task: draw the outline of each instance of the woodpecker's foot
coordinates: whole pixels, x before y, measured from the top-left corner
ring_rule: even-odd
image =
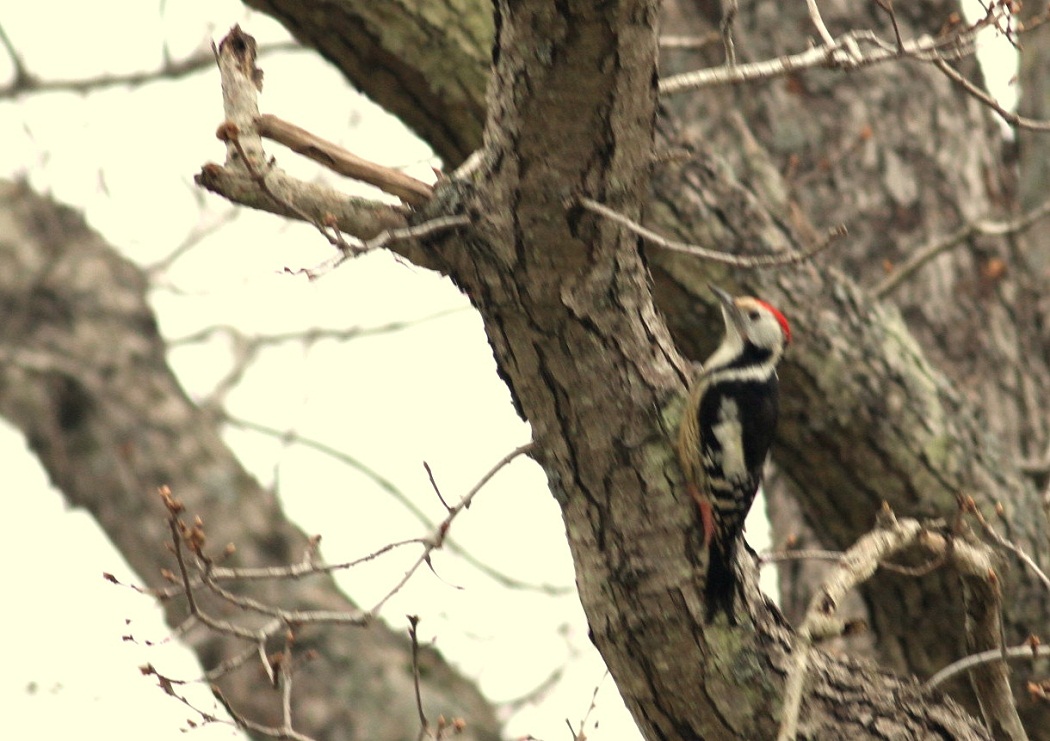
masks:
[[[700,513],[704,538],[704,543],[708,545],[713,542],[714,528],[714,523],[711,503],[701,495],[697,487],[691,483],[687,483],[687,490],[693,500],[696,504]]]

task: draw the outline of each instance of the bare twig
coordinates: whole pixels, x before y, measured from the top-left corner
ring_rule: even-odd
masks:
[[[256,658],[262,658],[263,665],[266,669],[268,679],[273,684],[275,677],[268,661],[265,661],[265,644],[261,644],[263,649],[262,657],[260,657],[260,645],[253,645],[246,648],[240,653],[230,657],[221,662],[203,674],[203,680],[210,683],[218,680],[227,674],[245,665],[250,661]],[[268,635],[274,635],[281,626],[280,621],[275,621]]]
[[[227,621],[214,618],[201,608],[196,598],[194,588],[184,554],[184,545],[199,558],[203,558],[201,547],[203,540],[203,526],[198,522],[191,529],[181,521],[182,504],[173,497],[169,488],[163,485],[158,491],[169,514],[168,523],[183,589],[191,615],[202,623],[218,632],[262,645],[267,637],[264,633],[246,629]]]
[[[166,56],[161,67],[151,70],[120,74],[107,74],[78,79],[41,79],[26,68],[20,56],[16,54],[2,27],[0,27],[0,41],[9,53],[15,71],[14,78],[9,84],[0,86],[0,100],[38,93],[59,92],[85,93],[121,86],[135,87],[159,81],[180,79],[210,68],[215,62],[211,49],[201,49],[180,60],[172,60]],[[257,50],[260,56],[271,53],[289,51],[307,51],[296,41],[283,41],[262,46]]]
[[[223,419],[230,424],[291,443],[300,444],[348,465],[368,478],[382,490],[393,497],[422,524],[429,529],[437,528],[427,515],[402,491],[392,482],[359,460],[341,450],[292,430],[282,430],[233,416],[224,411]],[[443,545],[501,585],[508,588],[534,591],[553,596],[568,594],[574,591],[574,587],[545,584],[534,584],[510,577],[478,559],[449,536]],[[396,545],[423,542],[419,539],[412,539]],[[217,576],[222,570],[216,569]]]
[[[8,36],[4,27],[0,24],[0,42],[10,57],[12,66],[14,70],[14,78],[8,89],[14,90],[32,84],[33,78],[26,68],[21,56]]]
[[[936,38],[927,35],[910,40],[898,38],[893,42],[885,41],[871,30],[855,30],[835,38],[830,35],[820,16],[815,0],[807,0],[811,18],[822,39],[823,44],[798,53],[752,63],[704,69],[671,76],[660,81],[659,87],[661,94],[672,94],[718,85],[770,79],[812,68],[854,69],[906,58],[929,63],[944,62],[973,54],[977,33],[982,29],[996,26],[1010,11],[1004,4],[996,3],[985,17],[968,26],[961,26],[952,33]]]
[[[1003,649],[997,648],[981,652],[956,661],[939,671],[924,683],[925,689],[933,689],[960,673],[984,664],[1000,661],[1005,657],[1009,659],[1020,659],[1050,656],[1050,645],[1037,645],[1033,646],[1029,641],[1024,644]]]
[[[812,549],[799,549],[798,550],[766,551],[758,555],[760,566],[774,563],[801,560],[832,561],[838,561],[843,557],[843,552],[839,551]]]
[[[816,0],[806,0],[808,13],[812,22],[825,46],[832,47],[835,45],[835,41],[826,26],[821,16]]]
[[[423,709],[420,684],[419,648],[417,627],[420,619],[417,615],[406,615],[410,625],[408,630],[411,642],[413,677],[416,704],[420,725],[420,729],[417,739],[421,741],[429,734],[429,723]]]
[[[717,85],[732,84],[771,79],[807,69],[822,68],[861,68],[896,60],[903,56],[929,62],[940,55],[951,59],[971,54],[973,41],[970,35],[960,36],[958,44],[946,45],[945,41],[926,36],[905,42],[903,53],[895,44],[884,41],[870,31],[853,31],[836,38],[831,46],[819,46],[794,54],[751,63],[702,69],[670,76],[661,80],[659,84],[660,93],[666,95],[701,89]],[[862,52],[862,46],[874,47]]]
[[[241,213],[239,209],[230,207],[224,210],[206,223],[196,225],[179,245],[167,255],[159,260],[145,267],[144,271],[154,284],[158,275],[166,271],[179,259],[209,236],[217,232],[223,227],[230,223]]]
[[[968,94],[976,99],[999,115],[1005,122],[1017,128],[1036,131],[1050,131],[1050,120],[1028,118],[1008,110],[1001,105],[996,99],[966,78],[943,59],[933,59],[933,64],[943,73],[962,88]]]
[[[817,549],[800,549],[793,551],[767,551],[759,554],[759,565],[764,566],[772,563],[802,560],[837,562],[844,556],[843,552]],[[946,557],[942,555],[921,566],[916,567],[906,566],[885,561],[880,563],[879,567],[885,570],[910,576],[922,576],[940,567],[946,563]]]
[[[212,567],[208,572],[208,584],[215,585],[224,581],[253,581],[283,579],[300,579],[307,576],[327,574],[343,570],[349,570],[360,564],[372,561],[391,551],[406,546],[426,543],[421,537],[389,543],[359,558],[334,564],[320,563],[308,552],[299,563],[267,567]],[[145,589],[131,585],[126,586],[161,600],[170,599],[178,595],[184,594],[184,588],[180,585],[159,589]],[[191,576],[191,586],[195,589],[205,584],[205,578],[199,575]]]
[[[471,224],[470,218],[463,214],[436,217],[420,224],[385,230],[375,237],[359,244],[352,244],[340,240],[339,246],[340,251],[339,255],[311,268],[302,268],[297,270],[285,269],[292,274],[303,274],[313,281],[323,277],[349,260],[353,259],[396,242],[415,239]]]
[[[282,717],[283,721],[282,730],[286,732],[294,732],[292,717],[292,706],[291,702],[293,682],[292,670],[293,662],[292,652],[293,634],[290,628],[286,634],[288,638],[285,644],[285,648],[280,665],[280,683],[282,691]]]
[[[873,287],[872,294],[879,299],[883,298],[930,261],[939,255],[963,243],[974,236],[1002,236],[1022,233],[1039,221],[1050,214],[1050,198],[1028,212],[1015,219],[1007,221],[991,221],[983,220],[969,223],[942,239],[925,246],[912,250],[909,258]]]
[[[187,686],[189,682],[162,675],[152,664],[148,663],[139,668],[141,674],[145,676],[152,676],[156,678],[159,687],[169,696],[173,698],[198,715],[204,724],[219,723],[230,725],[230,722],[198,707],[185,696],[177,691],[176,687]]]
[[[899,26],[893,4],[893,0],[876,0],[876,4],[885,11],[886,11],[890,18],[898,49],[904,54],[904,41]]]
[[[249,336],[231,325],[214,325],[203,328],[193,334],[168,341],[169,348],[203,342],[217,335],[223,335],[229,339],[234,358],[228,369],[216,383],[200,405],[221,414],[220,406],[225,397],[242,379],[260,352],[264,349],[298,341],[308,347],[322,341],[348,341],[364,337],[391,333],[415,327],[419,324],[446,316],[463,309],[450,309],[411,321],[392,322],[374,327],[352,327],[337,329],[315,327],[301,331]]]
[[[222,705],[238,727],[249,732],[254,735],[258,735],[278,739],[282,741],[314,741],[313,738],[291,728],[271,726],[259,723],[248,718],[237,711],[225,697],[217,685],[212,684],[211,688],[213,695]]]
[[[727,0],[723,5],[723,13],[720,25],[720,31],[725,51],[726,65],[732,67],[736,65],[736,57],[735,46],[732,34],[732,27],[738,11],[738,0]]]
[[[371,618],[361,610],[347,611],[333,611],[315,610],[303,611],[274,607],[249,597],[231,592],[222,587],[205,572],[204,585],[215,594],[227,602],[244,610],[276,618],[285,624],[308,624],[365,625]]]
[[[983,531],[996,545],[1013,553],[1033,572],[1046,588],[1050,591],[1050,578],[1039,566],[1032,557],[1019,546],[1001,535],[988,521],[976,506],[969,508],[981,526]]]
[[[461,308],[452,308],[410,320],[391,322],[371,327],[362,327],[358,326],[339,328],[313,327],[300,331],[247,336],[234,326],[224,324],[210,325],[191,334],[169,340],[168,347],[175,347],[204,342],[218,335],[224,335],[234,341],[243,341],[260,348],[278,346],[284,344],[298,342],[308,346],[324,341],[343,342],[366,337],[389,334],[415,328],[425,323],[446,317],[465,310]]]
[[[505,712],[512,715],[522,708],[537,705],[550,691],[554,687],[560,683],[565,675],[568,662],[564,661],[556,667],[544,679],[518,697],[500,701],[500,708]],[[570,647],[571,658],[576,658],[579,653]]]
[[[588,737],[586,731],[586,726],[591,715],[596,708],[597,695],[606,677],[608,677],[608,671],[607,669],[602,678],[593,689],[588,708],[580,722],[578,731],[573,731],[571,723],[567,718],[566,723],[573,734],[573,741],[585,741]]]
[[[846,234],[846,226],[840,226],[829,231],[825,239],[806,250],[799,252],[789,252],[766,255],[744,256],[710,249],[666,238],[606,206],[590,198],[581,198],[576,202],[579,206],[611,220],[617,223],[660,248],[739,267],[752,268],[788,265],[803,262],[829,247],[834,241]]]
[[[459,513],[470,506],[473,499],[480,491],[496,474],[519,456],[529,453],[533,448],[532,442],[520,446],[506,455],[491,468],[457,504],[450,508],[446,517],[436,528],[430,539],[425,544],[423,552],[416,561],[405,573],[399,582],[368,612],[371,617],[377,616],[386,602],[404,586],[421,565],[429,562],[432,552],[442,547],[452,522]]]
[[[441,492],[429,463],[423,460],[423,465],[428,477],[428,479],[435,493],[440,501],[447,511],[451,511],[451,507],[449,506]]]
[[[344,249],[342,258],[337,261],[333,267],[336,267],[346,260],[384,247],[391,243],[404,240],[417,239],[471,224],[470,217],[465,214],[450,215],[435,217],[419,224],[385,230],[373,238],[363,242],[360,246],[348,246]]]

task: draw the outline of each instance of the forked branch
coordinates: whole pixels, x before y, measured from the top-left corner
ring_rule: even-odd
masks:
[[[797,632],[792,664],[788,671],[778,741],[792,741],[797,737],[806,677],[811,656],[818,642],[843,634],[845,623],[836,613],[846,593],[868,580],[889,557],[912,547],[919,547],[940,562],[953,567],[963,579],[968,601],[966,630],[969,648],[987,648],[990,640],[996,642],[996,650],[1003,653],[998,641],[1002,628],[1000,619],[998,582],[990,549],[985,546],[948,538],[925,528],[915,519],[896,519],[887,507],[880,515],[875,529],[860,539],[840,557],[839,564],[811,600],[805,616]],[[994,664],[973,664],[978,669],[972,676],[987,723],[1005,730],[1008,738],[1020,741],[1026,737],[1015,707],[1005,669],[1001,661]]]
[[[432,187],[395,170],[360,158],[338,146],[274,116],[259,114],[258,100],[263,74],[255,65],[255,40],[235,25],[214,51],[221,75],[225,119],[217,133],[227,147],[225,164],[207,163],[195,178],[197,184],[234,202],[312,224],[340,253],[340,257],[325,267],[329,269],[354,256],[401,241],[409,241],[469,223],[466,217],[455,215],[437,216],[422,224],[411,224],[411,210],[381,202],[353,197],[325,185],[302,181],[287,174],[263,151],[262,136],[272,138],[346,176],[374,185],[416,207],[427,203],[432,195]],[[308,277],[318,277],[322,270],[306,270]],[[345,240],[344,234],[361,241],[356,245]]]

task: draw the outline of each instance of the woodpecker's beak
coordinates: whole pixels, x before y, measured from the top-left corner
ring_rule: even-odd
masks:
[[[745,323],[742,314],[736,305],[732,296],[725,291],[712,284],[708,284],[710,288],[720,301],[722,305],[723,313],[727,327],[732,324],[740,335],[746,339]]]

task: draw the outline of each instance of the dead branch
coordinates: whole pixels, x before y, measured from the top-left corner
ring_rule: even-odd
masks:
[[[662,49],[700,49],[708,46],[718,41],[722,37],[719,32],[713,31],[703,36],[664,35],[660,37],[659,44]]]
[[[812,22],[822,40],[826,46],[833,46],[835,42],[825,24],[820,13],[816,0],[806,0],[808,11]]]
[[[1010,684],[1005,658],[1001,604],[1002,598],[1000,583],[995,566],[994,552],[986,545],[978,542],[971,543],[957,538],[950,540],[939,534],[924,531],[918,543],[932,553],[945,555],[962,580],[966,612],[965,629],[967,648],[971,654],[992,650],[1000,652],[1000,662],[974,665],[970,673],[970,679],[986,723],[989,727],[998,729],[997,737],[1020,741],[1028,738],[1018,715]]]
[[[382,203],[350,197],[327,186],[301,181],[287,174],[266,157],[256,122],[260,117],[257,100],[263,73],[256,67],[255,40],[235,26],[215,50],[222,83],[224,122],[219,128],[219,136],[226,144],[226,164],[207,163],[195,177],[197,184],[234,202],[312,224],[332,243],[344,252],[348,247],[340,234],[345,233],[362,240],[374,239],[386,231],[408,226],[406,214],[399,208]]]
[[[433,195],[433,187],[402,172],[364,159],[335,144],[315,135],[310,132],[271,114],[262,114],[256,120],[257,130],[262,137],[272,139],[344,176],[367,183],[401,199],[412,206],[423,206]]]
[[[949,539],[925,529],[916,519],[897,520],[885,507],[874,529],[843,554],[839,563],[813,597],[797,633],[793,658],[785,686],[784,708],[777,741],[792,741],[796,738],[809,659],[816,643],[843,633],[846,624],[836,615],[838,606],[847,592],[869,579],[890,556],[913,546],[919,546],[935,557],[935,561],[950,564],[961,575],[967,596],[966,629],[968,645],[974,651],[995,650],[1002,654],[999,582],[993,564],[991,551],[987,547]],[[1002,728],[1006,738],[1021,740],[1027,738],[1017,714],[1004,665],[999,663],[982,665],[971,676],[986,721],[990,726]]]
[[[816,644],[823,640],[841,634],[845,624],[836,614],[838,607],[846,593],[871,577],[882,560],[914,543],[922,527],[917,521],[909,519],[898,521],[883,517],[880,526],[860,539],[841,556],[839,568],[832,570],[827,580],[813,596],[796,636],[792,662],[785,685],[783,713],[778,734],[778,741],[793,741],[796,737],[805,681],[811,654]]]
[[[1046,588],[1050,591],[1050,578],[1029,554],[1022,548],[999,533],[984,516],[976,506],[970,510],[980,524],[985,535],[999,547],[1012,553],[1029,568]]]
[[[723,14],[720,26],[720,31],[723,42],[725,53],[726,65],[731,67],[736,65],[737,61],[736,59],[735,44],[732,35],[732,27],[738,11],[738,0],[729,0],[723,3]]]

